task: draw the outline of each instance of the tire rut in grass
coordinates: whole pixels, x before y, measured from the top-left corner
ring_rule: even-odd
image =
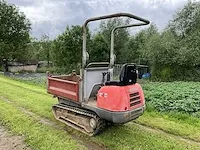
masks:
[[[166,130],[160,130],[162,129],[155,128],[142,124],[135,122],[131,122],[131,124],[133,124],[147,131],[149,131],[155,133],[162,134],[169,137],[177,139],[181,141],[183,141],[189,144],[193,144],[198,145],[200,146],[200,142],[193,139],[188,138],[181,136],[170,133],[165,131]]]
[[[5,81],[0,81],[0,82],[7,83],[10,85],[14,86],[25,89],[26,90],[33,92],[37,94],[48,95],[47,93],[34,90],[30,88],[27,88],[23,86],[18,85],[11,83],[9,83]]]
[[[45,118],[43,118],[35,113],[30,111],[23,107],[17,106],[13,101],[6,98],[2,96],[0,96],[0,100],[1,99],[7,103],[8,103],[15,106],[16,107],[21,111],[27,115],[31,117],[38,122],[47,126],[49,126],[59,130],[62,130],[68,134],[71,135],[72,139],[85,146],[89,150],[104,150],[108,149],[102,144],[96,143],[95,142],[90,140],[89,137],[87,137],[81,133],[80,134],[76,133],[75,133],[68,127],[64,125],[65,126],[62,126],[57,123]]]

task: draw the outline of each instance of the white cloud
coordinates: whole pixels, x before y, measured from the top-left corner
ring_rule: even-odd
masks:
[[[8,0],[8,2],[16,4],[26,15],[30,20],[32,24],[32,32],[33,36],[39,37],[43,34],[48,34],[52,37],[54,37],[65,30],[66,25],[78,24],[81,25],[87,18],[106,14],[120,12],[127,12],[135,14],[148,19],[152,21],[157,24],[160,29],[163,29],[169,20],[172,19],[172,16],[176,10],[186,4],[188,0],[103,0],[105,1],[99,0]]]
[[[49,21],[53,20],[58,21],[55,19],[58,19],[60,14],[61,13],[60,8],[63,4],[62,2],[54,3],[49,3],[48,1],[44,1],[44,0],[42,1],[36,1],[38,2],[34,5],[28,6],[21,6],[19,7],[21,11],[22,11],[26,14],[28,18],[34,22],[38,22]]]

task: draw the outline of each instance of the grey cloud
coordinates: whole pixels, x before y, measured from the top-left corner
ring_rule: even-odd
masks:
[[[27,16],[31,20],[32,24],[32,35],[39,38],[41,35],[48,34],[52,38],[56,37],[56,36],[64,31],[67,25],[82,25],[87,18],[111,13],[122,12],[127,12],[135,14],[148,19],[153,22],[156,23],[159,29],[163,29],[172,17],[176,10],[184,5],[188,0],[175,0],[177,1],[169,0],[164,1],[162,0],[142,0],[144,1],[128,0],[124,1],[124,0],[74,0],[30,0],[8,0],[9,3],[13,3],[17,5],[20,9],[20,10],[24,11]],[[92,24],[89,26],[94,29],[97,24]]]
[[[8,0],[8,2],[14,4],[18,6],[26,6],[35,5],[36,3],[36,1],[32,0]]]

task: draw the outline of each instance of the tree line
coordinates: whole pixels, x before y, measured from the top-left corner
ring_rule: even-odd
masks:
[[[199,81],[200,51],[200,23],[200,2],[188,2],[181,10],[177,11],[173,17],[166,26],[164,30],[159,31],[156,24],[152,23],[146,28],[141,30],[133,35],[130,34],[129,29],[120,29],[115,32],[115,43],[114,47],[116,58],[116,63],[134,63],[146,65],[150,67],[152,78],[154,80],[164,81],[185,80]],[[82,45],[82,27],[78,25],[71,26],[67,26],[65,31],[54,39],[52,40],[46,35],[42,36],[42,38],[38,40],[30,37],[31,23],[25,16],[16,6],[1,0],[0,3],[0,53],[1,51],[0,59],[23,61],[34,60],[45,60],[49,63],[51,61],[57,70],[63,72],[69,72],[73,69],[79,69],[81,65]],[[130,24],[130,19],[125,20],[120,18],[115,18],[106,21],[102,21],[95,32],[90,31],[87,27],[88,32],[87,39],[87,50],[89,54],[91,62],[100,61],[109,61],[111,30],[116,26]]]

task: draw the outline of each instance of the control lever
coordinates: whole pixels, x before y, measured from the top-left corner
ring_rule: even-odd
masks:
[[[107,81],[110,81],[110,72],[102,72],[102,77],[103,75],[102,80],[102,84],[105,84],[105,77],[107,74]]]

